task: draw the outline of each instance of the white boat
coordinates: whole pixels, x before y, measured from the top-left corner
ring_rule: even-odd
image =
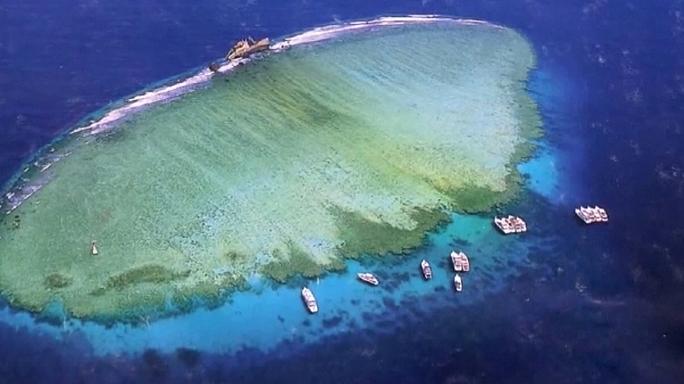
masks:
[[[96,256],[94,255],[98,255],[98,250],[96,246],[96,242],[94,241],[92,241],[91,246],[91,255]]]
[[[468,272],[470,268],[468,256],[462,251],[457,252],[453,250],[450,255],[453,266],[455,272]]]
[[[357,276],[360,280],[376,287],[379,283],[378,279],[373,274],[369,273],[358,273]]]
[[[577,217],[586,223],[587,223],[587,220],[585,220],[585,216],[581,208],[584,208],[582,207],[578,208],[575,208],[574,211]]]
[[[450,256],[452,263],[454,271],[459,272],[463,271],[462,270],[461,258],[460,256],[461,252],[451,251]]]
[[[591,223],[597,222],[599,221],[599,217],[597,212],[591,208],[589,207],[580,207],[580,210],[582,214],[586,217],[588,222]]]
[[[608,216],[606,210],[598,206],[588,207],[581,206],[575,209],[576,215],[586,224],[598,223],[603,222],[608,222]]]
[[[430,280],[432,277],[432,270],[430,265],[427,260],[423,259],[421,262],[420,267],[421,265],[421,270],[425,280]]]
[[[494,218],[494,223],[500,231],[506,235],[516,233],[522,233],[527,231],[527,226],[525,221],[521,218],[517,216],[510,215],[501,218],[497,217]]]
[[[498,229],[502,231],[505,235],[511,233],[512,229],[509,225],[507,221],[502,218],[494,217],[494,222]]]
[[[599,216],[603,222],[608,222],[608,216],[606,210],[597,206],[594,208],[597,209],[599,214]]]
[[[460,276],[461,275],[456,274],[454,277],[454,285],[457,292],[461,292],[463,288],[462,280]]]
[[[312,292],[309,288],[305,287],[303,287],[301,291],[301,295],[304,302],[309,312],[313,314],[318,312],[318,308],[316,300]]]
[[[584,207],[579,207],[581,208],[575,208],[575,212],[578,217],[586,224],[590,224],[594,222],[593,217],[589,216],[586,211],[585,213]]]
[[[469,260],[466,254],[462,252],[461,253],[461,263],[463,272],[469,272],[470,268]]]

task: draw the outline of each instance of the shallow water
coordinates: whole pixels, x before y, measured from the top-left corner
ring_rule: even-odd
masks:
[[[418,315],[445,308],[454,308],[481,300],[484,295],[502,289],[506,280],[517,273],[517,268],[529,262],[528,253],[548,247],[548,237],[543,241],[534,240],[534,233],[518,237],[504,237],[491,225],[491,217],[453,214],[449,225],[430,235],[423,246],[407,255],[365,259],[361,262],[348,262],[345,272],[329,274],[319,279],[305,281],[300,278],[287,285],[274,284],[259,277],[250,278],[250,291],[232,294],[228,302],[215,309],[199,308],[190,313],[156,321],[153,317],[141,316],[138,325],[115,324],[107,326],[65,318],[62,324],[51,325],[34,321],[26,314],[6,310],[1,314],[6,322],[27,327],[38,333],[45,333],[62,340],[85,339],[97,356],[124,355],[139,355],[152,348],[166,354],[185,348],[211,353],[238,353],[245,350],[272,351],[285,344],[296,342],[301,348],[325,338],[354,331],[370,331],[389,332],[407,321],[415,321]],[[525,187],[549,197],[559,188],[556,160],[559,155],[553,148],[541,142],[543,149],[529,161],[520,166],[520,170],[528,179]],[[453,288],[453,274],[448,256],[452,249],[460,249],[469,254],[474,270],[463,276],[467,294],[457,294]],[[313,317],[305,311],[299,300],[300,284],[308,284],[316,294],[322,311]],[[377,289],[361,284],[355,277],[356,273],[371,269],[383,282]],[[436,276],[430,281],[423,281],[418,266],[422,258],[431,260]],[[220,88],[209,93],[208,98],[219,98],[214,93],[227,91],[238,95],[243,86],[228,78],[228,84],[217,84]],[[126,129],[151,129],[146,121],[156,117],[135,117]],[[113,138],[84,145],[98,145],[100,151],[107,146],[116,146],[121,139],[115,134]],[[387,321],[386,315],[399,311],[405,319],[399,322]],[[120,134],[148,135],[145,131],[124,132]],[[197,106],[194,94],[187,103]],[[287,59],[271,65],[288,65]],[[171,104],[163,107],[163,112],[177,105]],[[387,70],[380,70],[381,75],[389,77]],[[375,77],[365,73],[364,79]],[[426,38],[419,32],[417,39]],[[335,53],[346,57],[350,53]],[[401,35],[403,45],[407,36]],[[374,49],[375,44],[364,49]],[[472,91],[468,97],[474,98]]]
[[[542,88],[531,84],[530,90],[541,107],[547,142],[556,159],[537,164],[554,164],[560,179],[554,190],[565,196],[557,203],[533,193],[505,210],[523,212],[539,234],[516,240],[553,247],[533,249],[527,256],[532,262],[517,269],[519,275],[505,280],[501,288],[471,303],[423,312],[411,311],[419,301],[408,300],[380,317],[393,323],[335,333],[311,343],[288,342],[265,353],[247,347],[232,355],[184,348],[168,353],[152,349],[169,338],[161,335],[141,354],[129,357],[93,355],[93,344],[80,332],[70,332],[58,341],[43,332],[58,333],[60,328],[46,325],[34,326],[28,315],[4,309],[0,332],[3,380],[10,382],[322,382],[362,382],[365,378],[394,383],[446,382],[615,383],[644,382],[677,383],[682,375],[681,288],[682,251],[681,224],[675,219],[682,215],[680,166],[683,150],[677,126],[681,116],[681,36],[680,3],[664,1],[646,3],[513,1],[509,2],[386,2],[358,3],[321,1],[294,8],[277,1],[251,5],[221,4],[166,7],[166,18],[182,22],[169,26],[149,17],[156,4],[136,3],[148,13],[112,4],[93,8],[64,6],[47,9],[40,28],[19,28],[35,17],[34,12],[20,12],[14,4],[0,17],[13,16],[0,25],[26,41],[44,41],[46,34],[36,35],[56,25],[62,30],[54,45],[39,44],[53,57],[62,56],[66,71],[34,71],[35,77],[21,76],[14,71],[1,71],[0,81],[13,81],[0,112],[4,126],[10,127],[8,140],[0,140],[3,176],[17,169],[19,160],[56,133],[72,126],[84,114],[155,81],[220,56],[226,37],[259,32],[278,35],[324,23],[333,18],[352,19],[386,13],[448,13],[491,20],[523,30],[538,51]],[[568,213],[570,207],[584,202],[599,202],[608,206],[612,221],[608,226],[582,228]],[[93,40],[111,54],[95,71],[74,53]],[[46,62],[24,46],[12,58],[22,63],[22,73]],[[73,71],[85,73],[83,81],[68,88]],[[119,337],[119,345],[131,344],[136,352],[145,344]],[[80,28],[94,26],[103,33],[82,35]],[[140,63],[135,66],[120,65],[109,72],[111,58],[118,63]],[[61,12],[81,22],[64,24]],[[47,86],[60,91],[24,92]],[[150,40],[158,53],[150,55]],[[455,296],[445,288],[444,299]],[[35,110],[19,107],[25,102]],[[192,24],[192,36],[184,35]],[[0,66],[8,66],[0,54]],[[545,186],[544,180],[530,185]],[[18,110],[26,116],[17,120]]]
[[[36,176],[51,179],[4,220],[0,282],[17,304],[39,311],[50,301],[57,301],[76,317],[122,318],[170,303],[185,306],[189,296],[213,296],[256,273],[280,279],[294,273],[316,274],[318,270],[340,264],[340,254],[397,251],[416,245],[424,228],[431,228],[437,220],[419,214],[445,208],[480,212],[518,187],[510,180],[511,166],[530,150],[521,148],[539,129],[535,106],[519,88],[535,58],[525,39],[511,30],[473,21],[407,18],[404,25],[384,26],[381,22],[404,22],[400,19],[378,19],[378,26],[312,45],[298,45],[255,61],[225,77],[214,77],[208,86],[129,117],[122,126],[101,137],[88,134],[71,140],[59,152],[70,154]],[[174,85],[131,98],[131,106],[143,99],[158,100]],[[89,257],[85,246],[97,239],[100,256]],[[91,132],[96,132],[115,112],[108,112]],[[286,42],[312,41],[294,36]],[[371,22],[348,25],[366,27]],[[113,111],[127,111],[127,105]]]

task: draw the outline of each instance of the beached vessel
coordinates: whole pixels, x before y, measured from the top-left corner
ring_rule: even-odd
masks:
[[[99,253],[97,248],[96,243],[95,241],[92,241],[91,246],[91,250],[90,248],[91,254],[94,256],[99,254],[97,253]]]
[[[269,49],[270,43],[269,38],[264,38],[256,41],[250,37],[249,38],[238,41],[231,49],[226,56],[226,60],[232,60],[240,58],[244,58],[249,56],[257,52],[263,51]]]
[[[424,259],[423,259],[420,264],[422,273],[425,280],[430,280],[432,277],[432,270],[430,265],[428,261]]]
[[[603,222],[608,222],[608,216],[606,210],[598,206],[588,207],[581,206],[575,209],[576,215],[586,224],[598,223]]]
[[[457,252],[453,250],[450,255],[451,260],[453,265],[454,271],[459,272],[468,272],[470,268],[469,260],[466,254],[461,251]]]
[[[313,314],[318,312],[318,307],[317,302],[313,293],[309,288],[305,287],[303,287],[301,291],[301,295],[304,302],[306,306],[308,311]]]
[[[378,286],[379,282],[376,276],[375,276],[371,273],[358,273],[357,276],[360,280],[374,286]]]
[[[517,216],[510,215],[501,218],[497,217],[494,218],[494,223],[499,230],[506,235],[511,234],[518,233],[522,233],[527,231],[527,227],[526,223],[523,219]]]
[[[454,277],[454,286],[457,292],[461,292],[463,288],[462,280],[460,275],[456,274]]]

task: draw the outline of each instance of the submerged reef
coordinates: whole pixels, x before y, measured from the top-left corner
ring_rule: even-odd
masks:
[[[515,165],[530,153],[540,128],[536,107],[525,91],[525,83],[536,58],[528,42],[513,30],[494,26],[434,23],[390,27],[343,35],[327,42],[296,46],[240,67],[228,76],[215,76],[207,87],[140,112],[107,134],[75,138],[69,155],[49,168],[50,182],[0,222],[0,290],[14,305],[38,312],[58,301],[70,316],[99,319],[125,319],[144,314],[189,307],[196,298],[215,300],[260,273],[281,282],[298,275],[313,277],[344,266],[343,259],[368,254],[399,253],[420,245],[426,233],[448,218],[447,211],[478,212],[510,199],[520,187]],[[96,240],[100,254],[90,255],[90,243]]]

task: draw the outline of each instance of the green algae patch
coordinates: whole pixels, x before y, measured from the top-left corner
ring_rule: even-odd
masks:
[[[493,26],[439,23],[382,28],[364,33],[346,35],[325,43],[297,46],[241,67],[227,78],[217,77],[205,88],[141,112],[105,136],[74,137],[68,147],[71,154],[53,165],[43,176],[51,181],[0,223],[0,290],[15,305],[41,313],[50,303],[59,302],[70,316],[97,319],[134,319],[151,314],[161,315],[190,310],[199,302],[212,305],[223,301],[232,290],[244,289],[251,276],[264,275],[282,283],[296,276],[312,277],[344,268],[343,260],[369,254],[387,258],[421,245],[427,233],[448,218],[448,211],[483,212],[514,197],[521,185],[515,166],[529,154],[541,132],[537,108],[525,91],[525,82],[536,58],[528,42],[513,30]],[[89,245],[97,240],[99,255],[90,255]]]
[[[319,276],[326,271],[334,270],[343,268],[343,264],[337,263],[326,265],[322,265],[314,261],[309,254],[292,243],[287,245],[287,254],[282,254],[278,251],[274,252],[274,260],[267,264],[262,269],[262,273],[272,279],[278,282],[285,283],[291,278],[298,275],[309,278]]]
[[[367,254],[373,254],[378,255],[388,253],[399,253],[415,247],[421,243],[428,231],[435,228],[448,219],[448,214],[444,211],[437,209],[430,210],[420,209],[409,215],[415,224],[409,228],[400,228],[384,222],[371,220],[356,212],[338,210],[334,213],[339,227],[347,229],[340,236],[342,242],[338,249],[341,255],[348,258],[352,258]]]
[[[143,283],[155,283],[159,284],[164,283],[168,283],[177,279],[187,277],[188,273],[177,273],[165,267],[157,265],[146,265],[144,266],[136,267],[119,274],[110,277],[105,284],[105,289],[115,289],[120,290],[135,285]]]
[[[466,213],[475,213],[484,211],[489,209],[498,203],[504,200],[501,192],[494,191],[485,187],[474,185],[468,185],[454,191],[445,191],[455,206],[460,207],[460,210]]]
[[[52,273],[45,277],[44,283],[45,287],[49,290],[58,289],[67,287],[71,284],[73,280],[71,277],[67,276],[57,273]]]

